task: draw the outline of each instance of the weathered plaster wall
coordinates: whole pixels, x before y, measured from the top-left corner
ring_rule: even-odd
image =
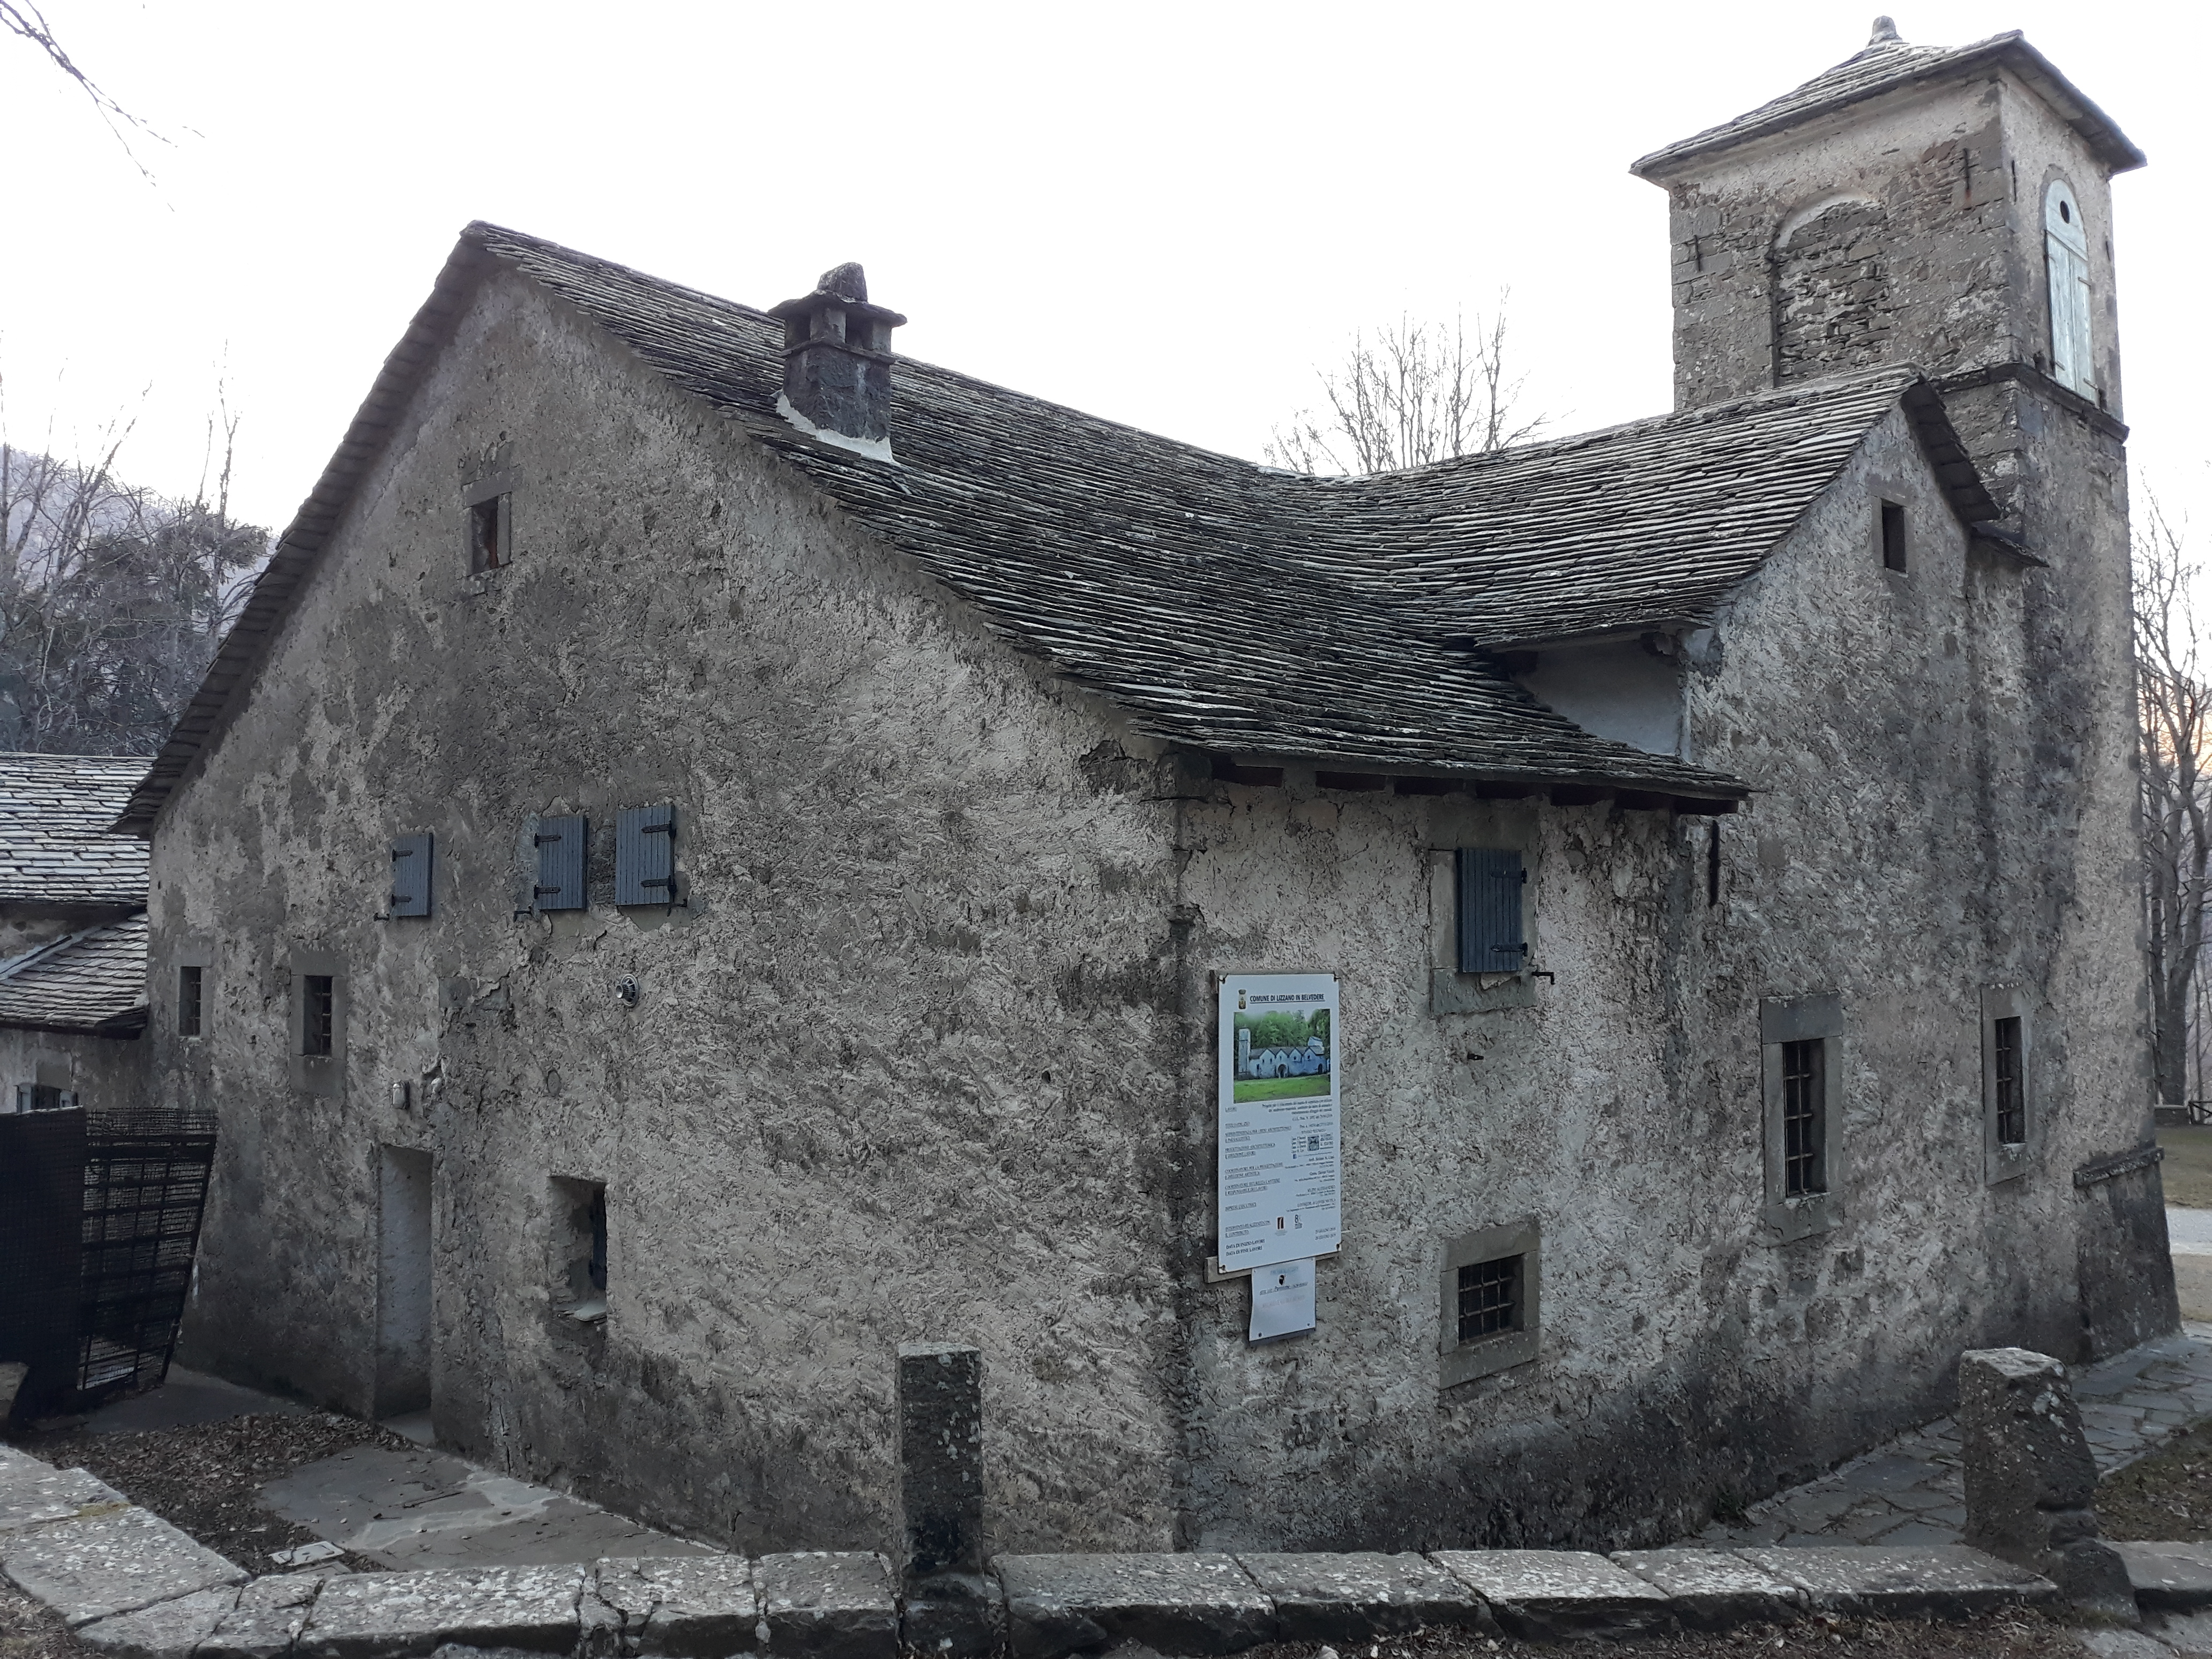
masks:
[[[1319,1329],[1302,1343],[1248,1348],[1241,1286],[1194,1289],[1190,1544],[1409,1547],[1449,1541],[1629,1543],[1694,1529],[1720,1496],[1755,1497],[1941,1410],[1960,1348],[2015,1341],[2072,1356],[2084,1346],[2075,1285],[2075,1162],[2133,1133],[2141,1064],[2131,943],[2106,927],[2107,871],[2085,895],[2062,844],[2079,823],[2029,820],[2005,795],[2035,770],[2031,744],[2047,697],[2031,690],[2022,570],[1967,545],[1900,414],[1876,434],[1777,557],[1721,617],[1687,701],[1693,750],[1760,787],[1749,810],[1722,823],[1723,902],[1706,900],[1707,823],[1610,810],[1235,789],[1186,810],[1192,1009],[1207,1006],[1206,971],[1337,968],[1344,975],[1347,1247],[1320,1267]],[[1839,992],[1847,1012],[1837,1230],[1789,1245],[1764,1243],[1759,999]],[[1431,1014],[1425,979],[1433,917],[1415,875],[1432,847],[1527,844],[1547,981],[1531,1007],[1475,1015]],[[1440,1393],[1438,1274],[1446,1237],[1534,1217],[1543,1229],[1543,1334],[1538,1363]],[[1995,1188],[1984,1184],[1979,989],[2024,978],[2042,994],[2034,1059],[2041,1158],[2029,1176]],[[1918,557],[1906,576],[1883,570],[1871,515],[1878,495],[1905,502]],[[1190,1134],[1212,1133],[1197,1087]]]
[[[1161,1544],[1172,1532],[1171,1297],[1164,1258],[1176,1181],[1170,808],[1151,802],[1158,769],[1085,703],[1006,652],[708,413],[517,278],[493,281],[353,510],[239,720],[161,823],[154,865],[156,983],[179,948],[209,954],[209,1035],[162,1062],[222,1106],[226,1133],[191,1335],[191,1358],[361,1411],[374,1404],[380,1146],[421,1148],[434,1158],[435,1422],[455,1445],[659,1520],[752,1546],[890,1547],[896,1532],[894,1354],[901,1339],[972,1341],[990,1355],[988,1469],[1005,1546],[1079,1548]],[[554,1313],[554,1176],[606,1183],[611,1316],[596,1331]],[[618,911],[611,904],[613,811],[672,799],[688,909]],[[300,951],[327,952],[340,975],[346,1050],[337,1093],[288,1087],[292,965]],[[592,908],[544,920],[514,916],[535,812],[591,815]],[[459,526],[463,482],[495,465],[514,472],[514,565],[469,579]],[[436,915],[426,921],[379,921],[393,836],[425,829],[437,835]]]
[[[19,1085],[46,1085],[76,1093],[79,1104],[89,1109],[128,1108],[148,1103],[147,1044],[143,1038],[118,1038],[0,1027],[0,1113],[15,1111]]]

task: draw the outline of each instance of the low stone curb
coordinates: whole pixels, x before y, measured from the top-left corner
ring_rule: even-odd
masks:
[[[84,1644],[111,1659],[422,1659],[448,1647],[602,1659],[899,1659],[902,1609],[890,1562],[866,1552],[603,1560],[592,1564],[354,1573],[333,1568],[254,1578],[81,1470],[58,1470],[12,1451],[0,1457],[0,1570],[27,1592],[63,1614]],[[1000,1556],[983,1583],[1004,1617],[998,1633],[1014,1659],[1061,1659],[1131,1641],[1172,1656],[1225,1656],[1273,1640],[1358,1642],[1422,1627],[1450,1626],[1552,1642],[1787,1621],[1809,1612],[1947,1618],[2058,1600],[2051,1581],[1970,1548],[1668,1549],[1602,1554],[1565,1551],[1444,1551],[1415,1553],[1211,1553]],[[2212,1546],[2119,1546],[2143,1605],[2179,1612],[2212,1605]]]

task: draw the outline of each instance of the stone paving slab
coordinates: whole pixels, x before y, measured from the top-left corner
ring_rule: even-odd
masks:
[[[582,1605],[586,1659],[606,1656],[648,1654],[674,1659],[710,1659],[750,1651],[758,1645],[762,1612],[752,1563],[742,1555],[716,1557],[602,1559],[594,1567],[592,1587]]]
[[[26,1457],[13,1464],[0,1465],[0,1535],[54,1521],[76,1517],[90,1511],[128,1508],[126,1498],[82,1468],[59,1469]]]
[[[401,1659],[404,1656],[427,1656],[447,1644],[566,1655],[576,1647],[580,1632],[578,1606],[586,1570],[581,1566],[435,1569],[396,1573],[357,1574],[328,1579],[317,1596],[294,1650],[304,1659]]]
[[[1018,1659],[1055,1659],[1070,1653],[1131,1641],[1170,1655],[1213,1656],[1231,1653],[1272,1639],[1275,1630],[1273,1607],[1232,1555],[1190,1552],[1183,1553],[1000,1556],[992,1564],[1006,1590],[1012,1646]]]
[[[243,1569],[203,1547],[164,1520],[134,1506],[110,1511],[95,1504],[76,1518],[53,1521],[0,1536],[0,1567],[21,1589],[59,1613],[72,1627],[189,1593],[240,1583],[248,1577]]]
[[[1273,1602],[1278,1638],[1285,1641],[1356,1642],[1427,1626],[1495,1628],[1483,1601],[1460,1580],[1417,1553],[1240,1553],[1237,1558],[1261,1591]]]
[[[190,1659],[202,1643],[212,1637],[237,1600],[236,1586],[191,1592],[135,1611],[93,1620],[76,1630],[77,1639],[94,1651],[112,1659]]]
[[[1456,1576],[1489,1603],[1500,1625],[1511,1634],[1531,1640],[1616,1639],[1662,1631],[1674,1621],[1669,1597],[1654,1584],[1598,1554],[1585,1552],[1478,1550],[1433,1552],[1431,1559]]]
[[[778,1659],[791,1655],[814,1659],[896,1659],[898,1639],[898,1607],[889,1561],[878,1553],[802,1552],[762,1556],[753,1571],[762,1618],[767,1627],[766,1649]]]
[[[2158,1542],[2114,1542],[2112,1547],[2121,1554],[2140,1606],[2185,1611],[2212,1606],[2212,1546]]]
[[[1966,1618],[2003,1607],[2052,1602],[2058,1594],[2051,1581],[1974,1549],[1956,1546],[1902,1549],[1838,1547],[1801,1548],[1745,1548],[1734,1553],[1755,1567],[1802,1590],[1815,1611],[1889,1618],[1926,1616]]]
[[[1667,1594],[1675,1615],[1684,1624],[1698,1629],[1719,1630],[1746,1623],[1784,1624],[1800,1617],[1806,1610],[1808,1597],[1802,1589],[1771,1576],[1735,1554],[1700,1549],[1676,1548],[1614,1553],[1612,1560]]]
[[[1739,1522],[1715,1522],[1690,1540],[1716,1549],[1779,1545],[1933,1545],[1960,1542],[1965,1522],[1960,1443],[1955,1422],[1943,1418],[1908,1432],[1826,1474],[1751,1505]],[[2144,1344],[2098,1364],[2068,1369],[2100,1478],[2154,1449],[2167,1437],[2212,1414],[2212,1326],[2187,1322],[2182,1334]]]

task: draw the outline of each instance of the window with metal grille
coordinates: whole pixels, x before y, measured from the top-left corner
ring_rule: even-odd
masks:
[[[1826,1192],[1825,1060],[1824,1040],[1819,1038],[1783,1043],[1783,1121],[1784,1147],[1784,1194],[1791,1197]]]
[[[1458,1339],[1462,1342],[1520,1328],[1521,1296],[1520,1290],[1523,1258],[1516,1255],[1491,1261],[1463,1264],[1458,1269]]]
[[[203,1031],[203,968],[198,965],[182,965],[179,970],[179,988],[177,1009],[177,1031],[180,1036],[198,1036]]]
[[[335,1024],[334,976],[310,975],[304,976],[302,1010],[301,1054],[309,1057],[332,1055]]]
[[[1996,1018],[1993,1023],[1993,1056],[1997,1133],[2000,1142],[2012,1146],[2026,1142],[2027,1130],[2022,1022],[2019,1017]]]

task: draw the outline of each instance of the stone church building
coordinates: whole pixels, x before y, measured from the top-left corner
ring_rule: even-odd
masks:
[[[1670,198],[1676,408],[1634,424],[1385,476],[1314,478],[1204,452],[901,356],[857,266],[765,313],[489,224],[466,229],[121,823],[152,838],[150,1051],[161,1089],[219,1106],[223,1133],[186,1358],[364,1414],[428,1409],[446,1443],[670,1526],[747,1547],[887,1547],[896,1535],[895,1350],[902,1340],[969,1342],[983,1353],[992,1546],[1022,1550],[1658,1541],[1940,1413],[1961,1348],[2015,1342],[2071,1358],[2112,1352],[2176,1324],[2149,1108],[2134,850],[2127,505],[2109,181],[2143,156],[2018,34],[1951,51],[1903,43],[1884,21],[1866,49],[1785,97],[1635,163]],[[1249,1342],[1247,1281],[1214,1270],[1218,976],[1258,970],[1338,976],[1345,1225],[1305,1336]]]

